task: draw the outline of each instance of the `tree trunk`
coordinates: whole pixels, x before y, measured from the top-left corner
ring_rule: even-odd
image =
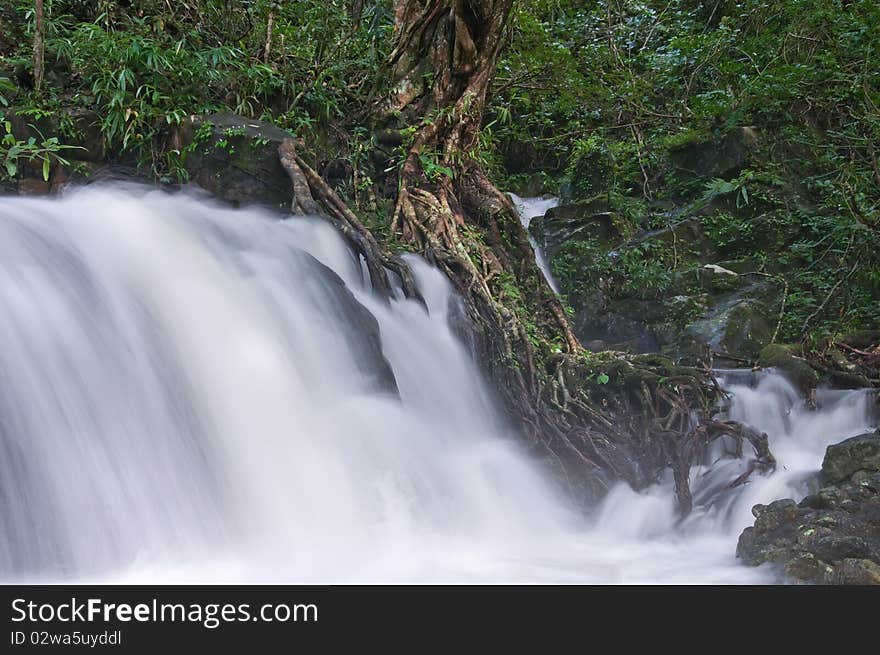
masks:
[[[364,6],[364,0],[350,0],[347,4],[347,10],[352,28],[361,22]]]
[[[35,16],[34,51],[34,81],[35,89],[38,94],[41,90],[44,76],[44,45],[45,33],[44,10],[44,4],[43,0],[35,0]]]
[[[273,32],[275,16],[275,12],[274,7],[269,9],[266,27],[266,37],[263,54],[263,62],[268,64],[270,59],[273,36]]]
[[[467,303],[482,346],[482,358],[509,413],[523,427],[530,440],[561,466],[563,477],[595,487],[599,466],[594,460],[596,453],[582,426],[576,429],[583,446],[571,444],[572,426],[546,404],[557,366],[548,367],[548,360],[578,359],[582,350],[571,329],[562,304],[536,266],[533,251],[511,200],[493,185],[478,159],[480,130],[513,0],[397,0],[394,7],[396,23],[394,46],[389,61],[396,82],[392,96],[386,100],[385,115],[401,117],[413,133],[402,165],[392,226],[402,240],[434,261],[451,279]]]
[[[563,306],[537,267],[531,246],[511,200],[492,184],[479,160],[480,130],[513,0],[394,0],[395,34],[388,67],[394,74],[394,89],[377,110],[382,133],[396,127],[405,145],[391,227],[394,237],[438,266],[454,284],[468,308],[482,362],[510,418],[536,452],[549,462],[577,501],[588,502],[602,494],[610,479],[625,479],[638,489],[652,483],[665,468],[674,467],[682,513],[690,511],[689,468],[719,431],[711,429],[711,405],[720,392],[705,372],[678,367],[661,358],[643,359],[618,353],[601,360],[584,352],[570,328]],[[409,297],[419,296],[405,265],[374,237],[340,199],[296,153],[292,142],[283,145],[280,154],[296,189],[306,180],[313,196],[300,193],[300,205],[314,197],[324,205],[330,218],[367,262],[374,291],[384,296],[389,290],[386,268],[399,273]]]
[[[560,337],[562,349],[575,354],[580,348],[564,314],[563,307],[536,266],[529,241],[510,200],[493,185],[475,156],[479,149],[479,135],[512,0],[397,0],[395,45],[391,59],[398,85],[389,106],[396,112],[411,117],[417,127],[402,167],[393,228],[399,228],[404,240],[428,252],[439,261],[489,315],[506,323],[514,321],[505,331],[518,340],[522,326],[516,317],[508,317],[500,284],[512,280],[540,305],[538,313],[530,312],[531,318],[543,318]]]

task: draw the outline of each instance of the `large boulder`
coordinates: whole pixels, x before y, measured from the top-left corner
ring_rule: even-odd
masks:
[[[278,147],[284,139],[291,138],[291,133],[269,123],[233,114],[219,114],[190,118],[179,130],[181,150],[186,152],[184,164],[191,180],[218,197],[236,205],[256,204],[285,211],[290,207],[292,191],[290,179],[279,161]]]
[[[566,242],[594,239],[604,246],[610,248],[622,239],[628,231],[627,226],[614,213],[608,204],[600,200],[559,205],[548,210],[544,216],[534,218],[529,225],[529,230],[546,255],[552,258]]]
[[[827,448],[822,467],[824,478],[830,483],[839,483],[849,478],[858,471],[864,471],[873,472],[880,471],[880,432],[869,433],[851,438]]]
[[[796,355],[791,346],[780,344],[771,344],[764,347],[760,352],[757,359],[757,365],[766,368],[774,368],[784,375],[794,386],[804,393],[808,393],[810,389],[815,388],[819,381],[819,376],[815,369],[803,358]]]
[[[756,523],[742,532],[738,542],[737,555],[752,566],[771,562],[788,577],[805,582],[832,584],[880,584],[880,433],[871,433],[858,436],[829,447],[818,480],[827,484],[797,503],[790,499],[779,500],[767,505],[757,505],[752,509]]]
[[[736,175],[747,165],[752,150],[757,141],[757,135],[753,127],[741,127],[719,137],[696,139],[680,144],[670,149],[670,159],[679,172],[699,179],[710,178],[723,178],[728,179]]]
[[[765,302],[740,292],[727,297],[718,298],[711,306],[708,311],[687,327],[686,332],[708,345],[712,351],[723,356],[728,355],[738,358],[754,359],[762,349],[772,338],[773,329],[768,318],[769,312]]]

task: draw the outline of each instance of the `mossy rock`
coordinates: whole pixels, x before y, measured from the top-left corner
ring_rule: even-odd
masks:
[[[772,337],[772,328],[767,318],[767,307],[759,301],[749,299],[732,308],[727,316],[725,329],[719,343],[720,349],[725,353],[746,358],[755,358],[764,346],[769,343]]]
[[[707,310],[702,316],[690,323],[676,342],[695,341],[705,343],[710,350],[739,359],[754,360],[762,348],[769,343],[772,337],[772,330],[767,317],[767,309],[765,304],[753,296],[750,290],[746,289],[728,295],[712,299]]]
[[[860,586],[873,585],[880,585],[880,564],[868,559],[847,558],[843,560],[839,565],[827,573],[823,581],[828,584],[837,585],[856,585]]]
[[[569,294],[575,312],[573,327],[578,337],[585,343],[603,342],[607,346],[603,349],[622,350],[639,353],[657,352],[667,341],[663,338],[666,332],[663,328],[667,317],[668,309],[664,301],[629,298],[613,299],[600,292],[595,292],[586,296]]]
[[[792,384],[803,392],[807,392],[816,386],[819,381],[819,375],[813,367],[804,359],[795,354],[796,347],[780,344],[769,344],[760,351],[756,362],[759,366],[778,369]]]
[[[838,483],[848,478],[858,471],[880,471],[880,432],[875,431],[850,438],[828,447],[822,465],[822,473],[825,480],[831,483]]]
[[[566,242],[573,240],[594,239],[603,247],[610,248],[612,244],[625,237],[619,221],[609,204],[601,200],[594,200],[589,202],[566,204],[549,209],[543,217],[536,217],[531,221],[529,230],[541,246],[546,256],[552,258]]]
[[[713,178],[718,177],[728,179],[739,173],[748,163],[751,152],[756,140],[755,131],[743,126],[723,136],[699,141],[688,139],[683,143],[674,145],[669,151],[670,160],[679,171],[698,178]]]
[[[194,118],[181,127],[181,144],[187,151],[185,165],[190,179],[215,195],[236,205],[258,204],[285,211],[290,205],[292,193],[291,182],[278,157],[278,145],[291,134],[269,123],[233,114],[220,114]]]

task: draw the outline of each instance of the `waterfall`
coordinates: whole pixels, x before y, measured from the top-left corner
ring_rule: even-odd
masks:
[[[559,205],[559,198],[548,198],[534,197],[524,198],[512,193],[508,193],[519,214],[521,223],[524,227],[530,243],[535,254],[536,263],[550,286],[556,294],[560,293],[557,282],[553,275],[543,250],[529,230],[531,219],[543,216],[550,209]]]
[[[804,472],[817,469],[825,446],[872,422],[866,392],[821,396],[817,412],[800,406],[790,386],[777,374],[728,382],[734,396],[730,414],[768,432],[783,469],[737,489],[722,489],[741,466],[721,449],[693,472],[696,512],[683,524],[676,519],[669,479],[639,494],[620,484],[588,517],[578,513],[508,432],[457,329],[461,308],[445,277],[416,256],[409,259],[429,310],[399,294],[388,303],[373,297],[360,263],[333,229],[318,219],[297,217],[282,221],[258,209],[232,210],[195,196],[131,187],[91,187],[54,199],[0,198],[0,577],[3,581],[152,582],[750,582],[771,580],[767,571],[740,566],[733,555],[737,532],[747,525],[750,504],[799,493]]]
[[[430,312],[414,301],[396,299],[387,305],[375,299],[364,282],[360,264],[333,229],[316,219],[277,220],[256,210],[234,211],[194,198],[155,191],[88,188],[60,200],[3,199],[0,203],[0,379],[2,535],[0,539],[0,570],[4,579],[94,578],[158,571],[157,576],[303,581],[469,577],[470,558],[516,558],[539,533],[561,534],[570,517],[553,489],[507,437],[467,351],[449,327],[456,303],[445,277],[418,259],[410,261]],[[462,540],[479,548],[447,558]]]

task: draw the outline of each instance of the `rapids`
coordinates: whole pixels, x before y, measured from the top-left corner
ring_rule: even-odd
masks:
[[[56,199],[0,198],[0,580],[8,582],[426,582],[693,583],[773,581],[767,571],[741,566],[734,557],[737,534],[751,522],[751,504],[803,494],[803,477],[819,467],[825,446],[874,423],[866,391],[825,393],[816,412],[806,408],[779,374],[721,373],[732,395],[731,415],[769,433],[780,470],[731,491],[724,488],[742,466],[718,446],[710,461],[692,471],[696,511],[683,523],[675,517],[670,479],[638,494],[621,484],[586,517],[573,509],[537,464],[523,453],[496,410],[468,348],[450,326],[461,307],[445,277],[416,257],[409,258],[429,311],[399,294],[389,305],[372,296],[360,263],[332,228],[315,218],[297,217],[282,221],[260,210],[224,208],[202,197],[124,186],[90,186]]]

